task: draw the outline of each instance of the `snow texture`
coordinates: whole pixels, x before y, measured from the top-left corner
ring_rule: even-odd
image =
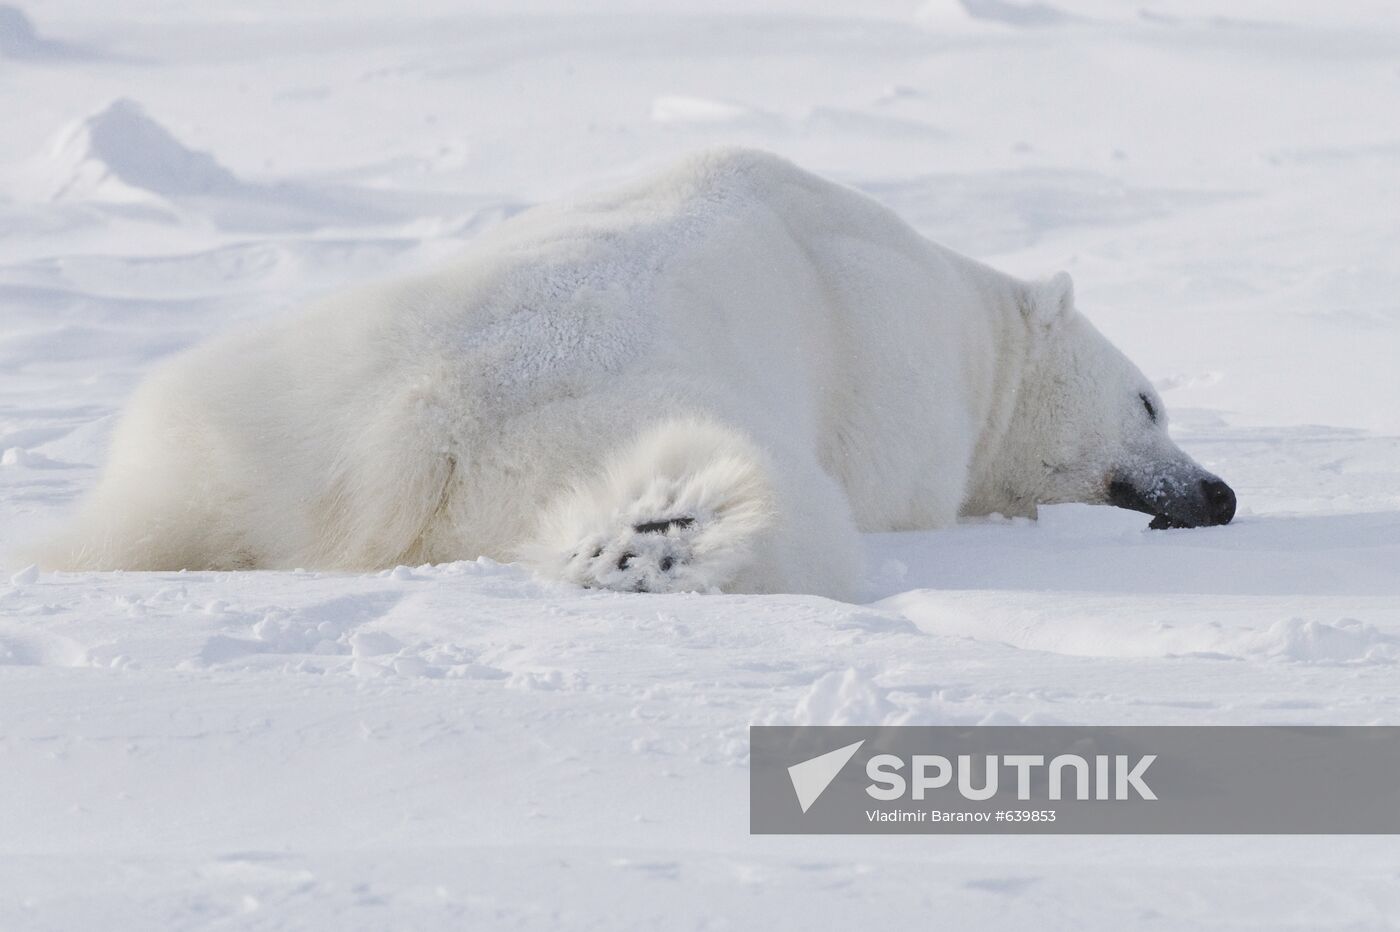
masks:
[[[524,205],[599,189],[715,143],[763,147],[869,192],[935,240],[1031,280],[1063,267],[1074,276],[1079,306],[1142,368],[1173,414],[1173,439],[1240,495],[1230,527],[1147,532],[1138,513],[1070,504],[1042,509],[1039,521],[985,519],[939,532],[867,535],[864,592],[851,604],[808,596],[640,595],[582,590],[484,560],[374,573],[48,573],[0,556],[0,929],[873,927],[928,922],[954,928],[1390,928],[1400,919],[1400,850],[1386,837],[751,838],[747,833],[747,725],[767,723],[1400,723],[1400,368],[1400,133],[1400,24],[1391,4],[1076,0],[863,5],[612,3],[584,14],[553,4],[206,3],[50,1],[0,9],[0,382],[0,550],[9,554],[53,526],[95,482],[117,410],[156,362],[205,338],[275,319],[314,295],[435,265]]]

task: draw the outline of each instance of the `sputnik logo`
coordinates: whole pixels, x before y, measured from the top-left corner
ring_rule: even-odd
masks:
[[[788,767],[788,772],[803,813],[807,812],[828,787],[864,743],[865,739]]]

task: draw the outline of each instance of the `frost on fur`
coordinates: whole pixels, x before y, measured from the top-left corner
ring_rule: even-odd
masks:
[[[567,490],[544,512],[536,539],[522,549],[521,557],[547,575],[590,587],[639,592],[706,591],[728,587],[742,576],[755,574],[756,551],[774,519],[773,496],[761,452],[737,432],[703,421],[686,419],[654,428],[613,456],[597,477]]]

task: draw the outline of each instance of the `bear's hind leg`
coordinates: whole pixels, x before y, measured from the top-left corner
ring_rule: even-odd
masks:
[[[522,550],[522,558],[548,575],[588,587],[633,592],[712,591],[847,593],[859,559],[845,501],[824,473],[815,480],[789,464],[776,462],[739,431],[705,419],[680,419],[654,427],[616,454],[594,479],[571,488],[546,509],[534,541]],[[837,500],[834,505],[809,493],[815,484]]]
[[[654,427],[613,455],[596,477],[568,489],[544,511],[534,541],[522,549],[522,557],[546,574],[588,587],[640,592],[703,591],[728,586],[751,560],[762,536],[770,530],[775,514],[767,467],[755,446],[736,432],[708,421],[681,419]]]

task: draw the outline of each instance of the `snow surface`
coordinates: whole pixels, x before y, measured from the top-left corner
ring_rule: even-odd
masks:
[[[1400,845],[1388,837],[749,837],[746,728],[753,723],[1400,723],[1400,17],[1391,3],[949,0],[858,4],[717,2],[504,3],[223,0],[37,0],[0,8],[0,505],[0,549],[7,553],[53,523],[94,480],[115,411],[155,361],[212,333],[289,313],[308,295],[438,262],[479,231],[532,203],[617,181],[705,144],[764,146],[870,191],[943,243],[1025,276],[1070,270],[1083,308],[1158,382],[1183,447],[1238,490],[1240,515],[1230,527],[1147,533],[1144,516],[1077,505],[1047,509],[1041,523],[987,521],[944,532],[871,536],[865,605],[792,597],[608,595],[543,584],[514,567],[476,561],[374,574],[45,574],[0,556],[0,929],[622,927],[1382,928],[1400,923]]]

